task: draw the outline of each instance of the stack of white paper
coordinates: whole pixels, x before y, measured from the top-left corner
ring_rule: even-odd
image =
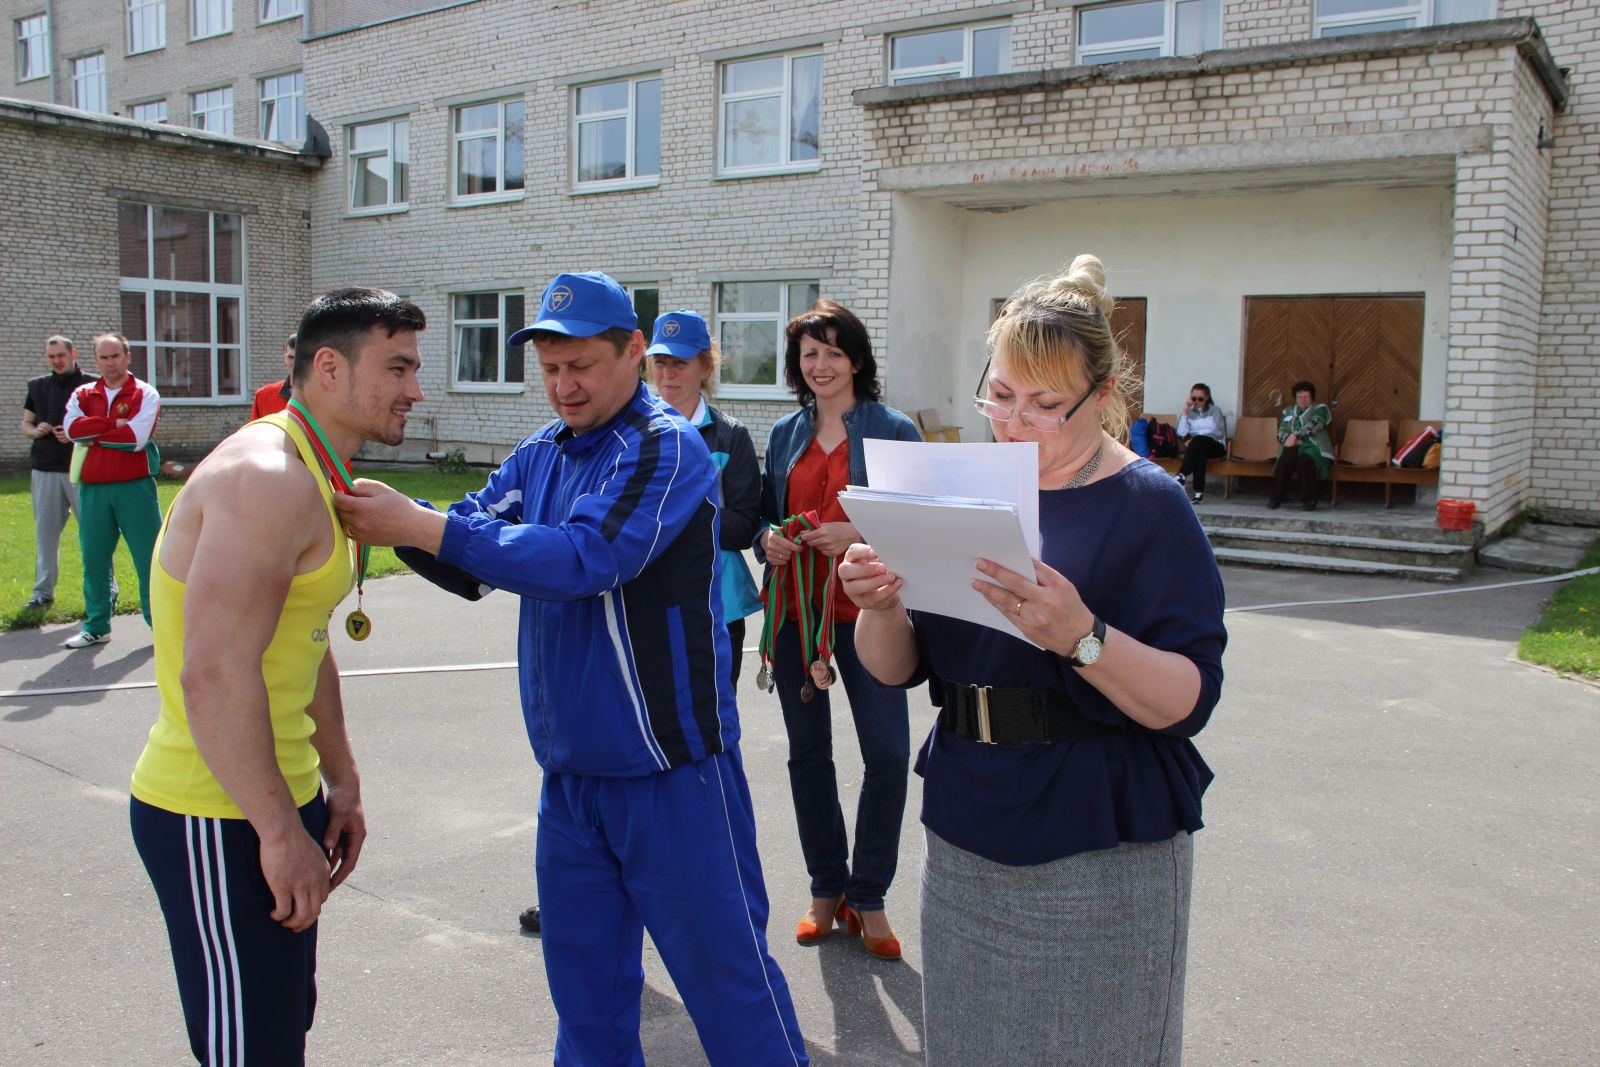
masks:
[[[1037,446],[1033,444],[952,445],[869,440],[865,442],[869,487],[850,486],[838,498],[865,541],[873,546],[886,566],[903,580],[901,598],[908,607],[970,621],[1025,639],[1018,629],[971,586],[978,558],[985,558],[1031,578],[1038,542]]]

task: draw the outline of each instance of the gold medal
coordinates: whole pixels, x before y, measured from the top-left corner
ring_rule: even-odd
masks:
[[[350,638],[357,641],[365,640],[370,634],[372,627],[370,618],[361,610],[357,609],[348,614],[345,623],[345,629]]]

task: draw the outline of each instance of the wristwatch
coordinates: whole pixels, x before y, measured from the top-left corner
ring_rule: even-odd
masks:
[[[1101,657],[1107,627],[1098,616],[1093,616],[1091,632],[1078,640],[1068,661],[1070,665],[1080,668],[1091,666]]]

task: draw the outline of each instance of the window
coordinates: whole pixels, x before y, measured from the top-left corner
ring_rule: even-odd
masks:
[[[232,29],[232,0],[191,0],[190,16],[191,20],[191,39],[198,39],[230,33]]]
[[[48,76],[50,72],[50,52],[47,15],[40,15],[17,20],[17,78],[19,82]]]
[[[1078,26],[1078,63],[1093,64],[1193,54],[1218,48],[1221,44],[1221,0],[1137,0],[1133,2],[1098,5],[1081,9]]]
[[[243,399],[244,263],[241,216],[124,202],[119,207],[120,288],[122,331],[130,340],[133,373],[155,386],[165,400]]]
[[[1317,0],[1315,29],[1317,37],[1331,37],[1362,33],[1411,28],[1430,25],[1495,18],[1495,0]]]
[[[166,0],[127,0],[127,31],[128,53],[133,54],[163,49],[166,42]]]
[[[645,333],[647,345],[656,319],[660,315],[659,285],[655,282],[641,282],[622,285],[632,302],[638,321],[638,328]]]
[[[1007,23],[977,26],[955,27],[901,35],[890,39],[890,85],[897,85],[1006,73],[1010,71],[1010,27]]]
[[[524,151],[523,128],[524,106],[522,100],[509,100],[455,108],[453,117],[454,167],[454,194],[456,199],[520,194],[524,187]]]
[[[715,327],[723,355],[721,381],[728,385],[764,387],[765,392],[784,387],[784,326],[791,317],[810,307],[819,298],[820,286],[817,281],[725,282],[717,286]]]
[[[262,79],[260,83],[260,124],[261,136],[264,140],[279,141],[303,141],[305,135],[304,72],[295,73]]]
[[[234,133],[234,95],[231,86],[192,94],[191,102],[191,122],[194,128],[231,135]]]
[[[654,76],[579,87],[574,92],[574,183],[578,186],[597,186],[659,177],[660,170],[661,127],[661,78]]]
[[[353,211],[406,207],[408,199],[409,143],[409,119],[395,119],[349,127],[347,132],[348,166],[350,177],[349,207]]]
[[[81,110],[108,113],[105,53],[90,55],[72,60],[72,84],[73,106]]]
[[[521,292],[456,293],[452,298],[452,332],[454,348],[454,384],[459,387],[489,386],[520,387],[524,381],[524,347],[507,348],[506,339],[525,324],[525,298]]]
[[[303,0],[261,0],[261,12],[260,21],[264,23],[299,16],[303,13]]]
[[[821,54],[774,56],[725,63],[721,70],[721,111],[720,170],[730,173],[807,167],[817,165],[820,144]]]
[[[166,100],[130,105],[129,116],[132,120],[161,123],[168,123],[168,104]]]

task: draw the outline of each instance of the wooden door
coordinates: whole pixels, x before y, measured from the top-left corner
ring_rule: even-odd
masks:
[[[1117,299],[1109,325],[1113,336],[1132,367],[1137,384],[1130,397],[1130,416],[1135,417],[1143,410],[1145,391],[1144,383],[1147,311],[1147,298],[1122,297]]]
[[[1315,383],[1318,399],[1329,403],[1337,425],[1353,419],[1385,419],[1394,423],[1416,417],[1419,408],[1423,306],[1422,296],[1247,297],[1241,415],[1275,415],[1293,399],[1290,389],[1298,379]]]
[[[1298,380],[1308,380],[1316,385],[1319,398],[1327,398],[1332,377],[1333,323],[1333,299],[1328,297],[1248,297],[1246,304],[1245,336],[1241,416],[1275,416],[1293,399],[1291,387]]]
[[[1381,297],[1339,298],[1335,301],[1333,348],[1333,379],[1328,399],[1338,420],[1377,419],[1389,421],[1392,431],[1402,421],[1419,416],[1423,302],[1421,297]]]

